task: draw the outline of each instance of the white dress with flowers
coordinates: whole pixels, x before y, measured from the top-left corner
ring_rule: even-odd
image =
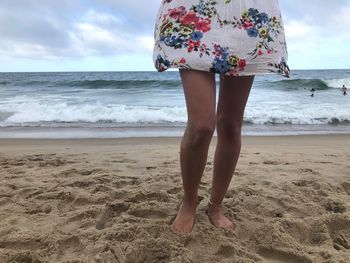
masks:
[[[194,69],[218,73],[226,75],[237,76],[276,73],[288,77],[290,72],[287,63],[288,56],[283,24],[279,6],[278,0],[162,0],[157,16],[154,31],[154,38],[153,61],[156,68],[159,72],[172,68],[179,68]]]

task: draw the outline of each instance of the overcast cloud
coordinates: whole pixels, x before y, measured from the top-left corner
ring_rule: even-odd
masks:
[[[0,0],[0,71],[63,70],[154,70],[152,62],[153,31],[156,16],[161,0],[88,0]],[[289,53],[289,63],[292,68],[350,68],[350,0],[329,1],[325,0],[280,0],[286,30],[287,42]]]

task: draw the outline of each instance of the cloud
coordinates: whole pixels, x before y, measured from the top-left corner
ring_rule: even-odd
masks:
[[[286,36],[289,54],[289,63],[292,68],[348,68],[350,59],[350,46],[348,45],[350,38],[348,31],[350,24],[350,1],[339,0],[336,5],[332,1],[309,0],[302,4],[296,4],[296,1],[281,1],[285,27]]]
[[[81,63],[81,67],[85,69],[85,63],[96,57],[101,65],[113,59],[125,60],[129,57],[130,64],[141,65],[149,65],[149,69],[154,70],[151,59],[153,46],[153,33],[157,12],[162,0],[91,0],[87,1],[79,0],[0,0],[0,61],[19,61],[25,58],[27,65],[31,61],[47,61],[51,63],[58,61],[75,61],[75,65]],[[280,3],[284,20],[289,57],[291,68],[342,67],[350,67],[350,36],[348,32],[350,25],[350,0],[327,1],[323,0],[281,0]],[[148,61],[139,61],[141,57]]]
[[[69,33],[71,34],[72,46],[77,53],[82,56],[95,55],[119,55],[128,53],[145,52],[152,51],[153,39],[146,35],[136,35],[123,30],[123,24],[122,20],[115,16],[90,10],[83,17],[80,22],[74,23],[73,30]]]
[[[153,43],[152,27],[147,26],[147,31],[141,27],[148,23],[140,22],[139,18],[144,19],[150,23],[152,12],[142,12],[141,8],[132,8],[130,2],[135,4],[135,1],[102,1],[87,5],[82,1],[41,1],[39,6],[38,1],[3,0],[0,4],[0,35],[1,39],[0,46],[0,55],[10,57],[19,57],[37,59],[58,59],[91,56],[113,56],[136,53],[151,52]],[[24,3],[26,7],[18,11],[18,6],[23,6]]]

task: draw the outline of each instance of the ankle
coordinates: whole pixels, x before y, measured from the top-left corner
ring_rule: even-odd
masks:
[[[211,208],[222,208],[223,207],[222,203],[214,202],[212,202],[209,198],[208,203],[208,207]]]
[[[195,197],[186,197],[184,196],[182,200],[183,204],[194,207],[196,207],[198,203],[198,199],[197,197],[193,198]]]
[[[208,200],[208,211],[212,212],[216,212],[214,213],[222,211],[222,204],[220,203],[215,203],[210,200]]]

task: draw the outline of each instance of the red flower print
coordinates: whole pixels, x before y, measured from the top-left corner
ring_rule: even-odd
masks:
[[[260,49],[258,52],[258,55],[262,55],[263,53]]]
[[[193,23],[197,23],[199,19],[197,16],[196,12],[192,11],[189,12],[185,15],[180,18],[180,22],[184,25],[189,25]]]
[[[184,58],[180,58],[182,59],[178,62],[181,64],[182,64],[186,63],[186,59]]]
[[[187,46],[188,44],[187,49],[188,47],[188,52],[191,52],[195,47],[199,47],[200,45],[200,41],[194,41],[190,39],[187,40]]]
[[[207,18],[206,19],[202,19],[196,22],[195,25],[195,29],[203,32],[206,32],[210,30],[210,26],[211,20]]]
[[[180,6],[180,7],[172,9],[169,9],[169,13],[168,14],[171,18],[175,19],[179,19],[186,14],[186,8],[184,6]]]
[[[238,64],[239,68],[244,69],[244,68],[246,65],[246,60],[242,59],[239,59]]]
[[[246,30],[247,29],[251,27],[254,27],[254,23],[253,23],[248,19],[243,19],[242,28]]]
[[[214,44],[214,51],[211,52],[217,57],[220,57],[222,55],[222,51],[220,45],[216,44]]]

